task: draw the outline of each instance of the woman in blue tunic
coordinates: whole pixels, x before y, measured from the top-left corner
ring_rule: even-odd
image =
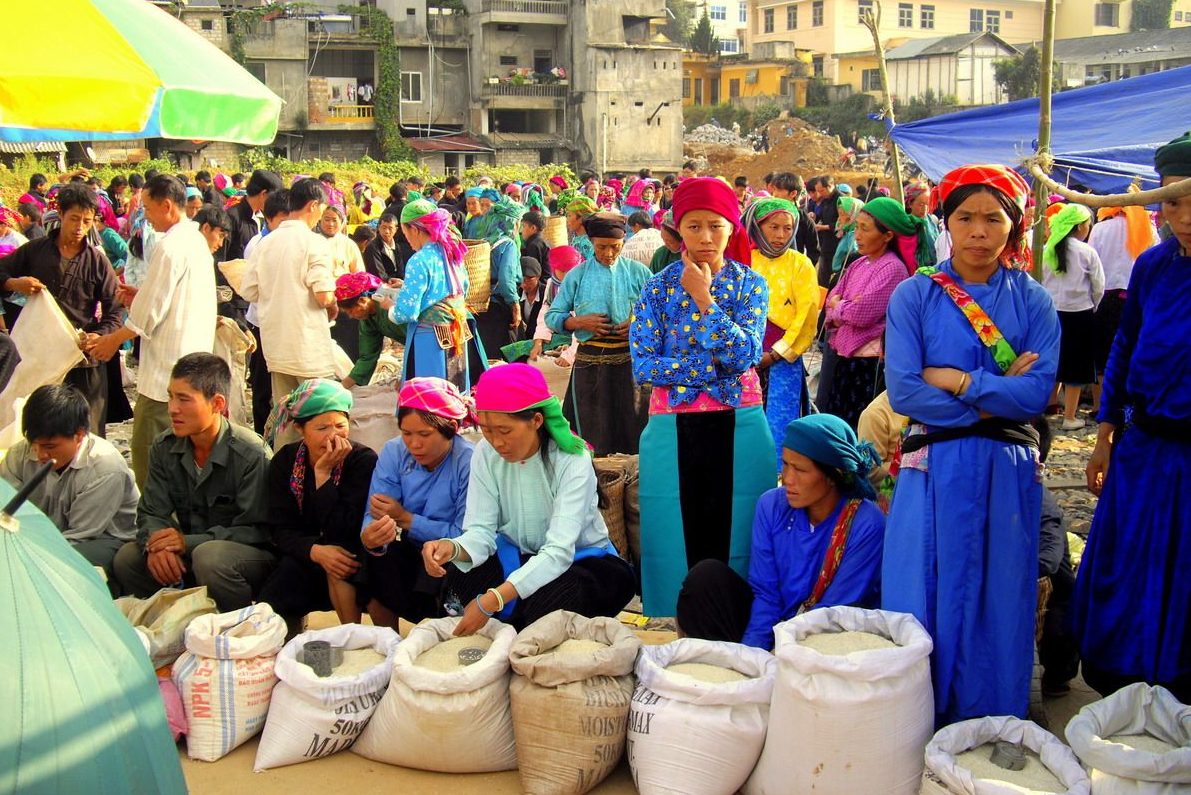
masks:
[[[1027,715],[1032,667],[1042,489],[1038,459],[1038,437],[1028,420],[1044,411],[1057,368],[1059,327],[1054,305],[1043,287],[1027,273],[1004,266],[1021,256],[1024,211],[1029,188],[1018,174],[1001,166],[964,166],[948,174],[938,187],[953,245],[952,259],[919,272],[896,288],[888,309],[886,379],[891,408],[911,418],[886,531],[882,576],[882,608],[915,615],[935,639],[931,664],[938,724],[987,715]]]
[[[1191,434],[1191,320],[1186,309],[1191,303],[1191,196],[1162,203],[1162,213],[1173,235],[1136,258],[1120,323],[1104,375],[1097,443],[1087,469],[1088,486],[1100,496],[1076,585],[1073,610],[1086,682],[1105,696],[1132,682],[1143,681],[1170,689],[1182,703],[1191,703]],[[1164,185],[1191,177],[1191,132],[1157,150],[1156,167]]]

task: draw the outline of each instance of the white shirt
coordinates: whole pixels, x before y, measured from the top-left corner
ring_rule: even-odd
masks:
[[[144,282],[134,300],[125,324],[142,338],[141,357],[137,380],[137,393],[160,402],[167,402],[170,372],[180,357],[193,352],[212,353],[216,323],[216,284],[213,258],[206,240],[193,221],[182,219],[156,238]]]
[[[254,247],[242,281],[242,295],[246,300],[257,303],[263,351],[269,371],[304,378],[333,377],[335,370],[333,347],[326,310],[315,300],[315,293],[335,291],[335,281],[332,272],[332,255],[327,238],[314,232],[299,220],[286,220]]]
[[[331,251],[332,262],[331,266],[333,278],[337,279],[338,277],[350,272],[357,272],[365,270],[365,266],[361,252],[356,242],[346,235],[340,233],[331,238],[326,238]]]
[[[1099,256],[1089,245],[1071,236],[1066,243],[1066,272],[1058,273],[1044,266],[1043,284],[1055,303],[1056,310],[1060,312],[1077,312],[1095,309],[1103,296],[1105,288],[1105,275]]]
[[[941,263],[951,257],[952,247],[952,242],[949,232],[944,228],[940,233],[935,242],[936,261]]]
[[[646,228],[634,234],[630,240],[623,247],[622,256],[635,260],[648,267],[654,254],[664,243],[659,230],[652,228]]]
[[[1125,215],[1121,214],[1094,225],[1087,242],[1099,255],[1103,267],[1106,290],[1127,290],[1135,259],[1128,253],[1127,236],[1128,222]],[[1150,240],[1147,247],[1157,245],[1160,241],[1156,230],[1149,224]]]

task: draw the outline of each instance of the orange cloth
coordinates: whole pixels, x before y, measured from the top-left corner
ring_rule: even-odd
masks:
[[[1126,245],[1130,256],[1135,259],[1144,251],[1153,244],[1152,224],[1148,210],[1142,206],[1129,206],[1125,207],[1110,207],[1098,209],[1097,221],[1104,221],[1119,215],[1124,214],[1127,224]]]

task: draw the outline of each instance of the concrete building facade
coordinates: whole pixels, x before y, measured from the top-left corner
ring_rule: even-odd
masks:
[[[938,98],[953,98],[956,106],[967,106],[997,104],[1007,99],[1006,91],[996,82],[995,67],[997,62],[1017,54],[1018,50],[992,33],[971,33],[931,39],[916,39],[894,48],[886,53],[890,89],[895,99],[904,102],[930,94]]]

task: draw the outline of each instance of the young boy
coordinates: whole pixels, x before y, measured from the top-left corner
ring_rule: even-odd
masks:
[[[522,256],[535,258],[539,263],[548,263],[549,246],[541,235],[546,223],[541,213],[537,211],[529,211],[522,216],[520,231],[522,242]]]
[[[247,607],[277,562],[265,529],[266,509],[265,489],[270,451],[252,430],[231,424],[222,416],[226,408],[231,373],[225,361],[209,353],[191,353],[178,360],[172,371],[168,389],[171,430],[156,439],[150,451],[148,475],[137,511],[136,541],[124,544],[114,558],[115,575],[125,592],[145,598],[163,587],[204,584],[222,612]]]
[[[93,565],[104,569],[114,595],[118,595],[112,572],[112,561],[121,545],[135,538],[136,511],[139,494],[130,469],[121,453],[108,441],[90,433],[90,407],[83,394],[68,384],[40,386],[29,397],[21,413],[25,439],[14,445],[0,464],[0,475],[15,488],[23,486],[46,461],[54,460],[54,468],[29,498],[55,524],[72,547]]]

